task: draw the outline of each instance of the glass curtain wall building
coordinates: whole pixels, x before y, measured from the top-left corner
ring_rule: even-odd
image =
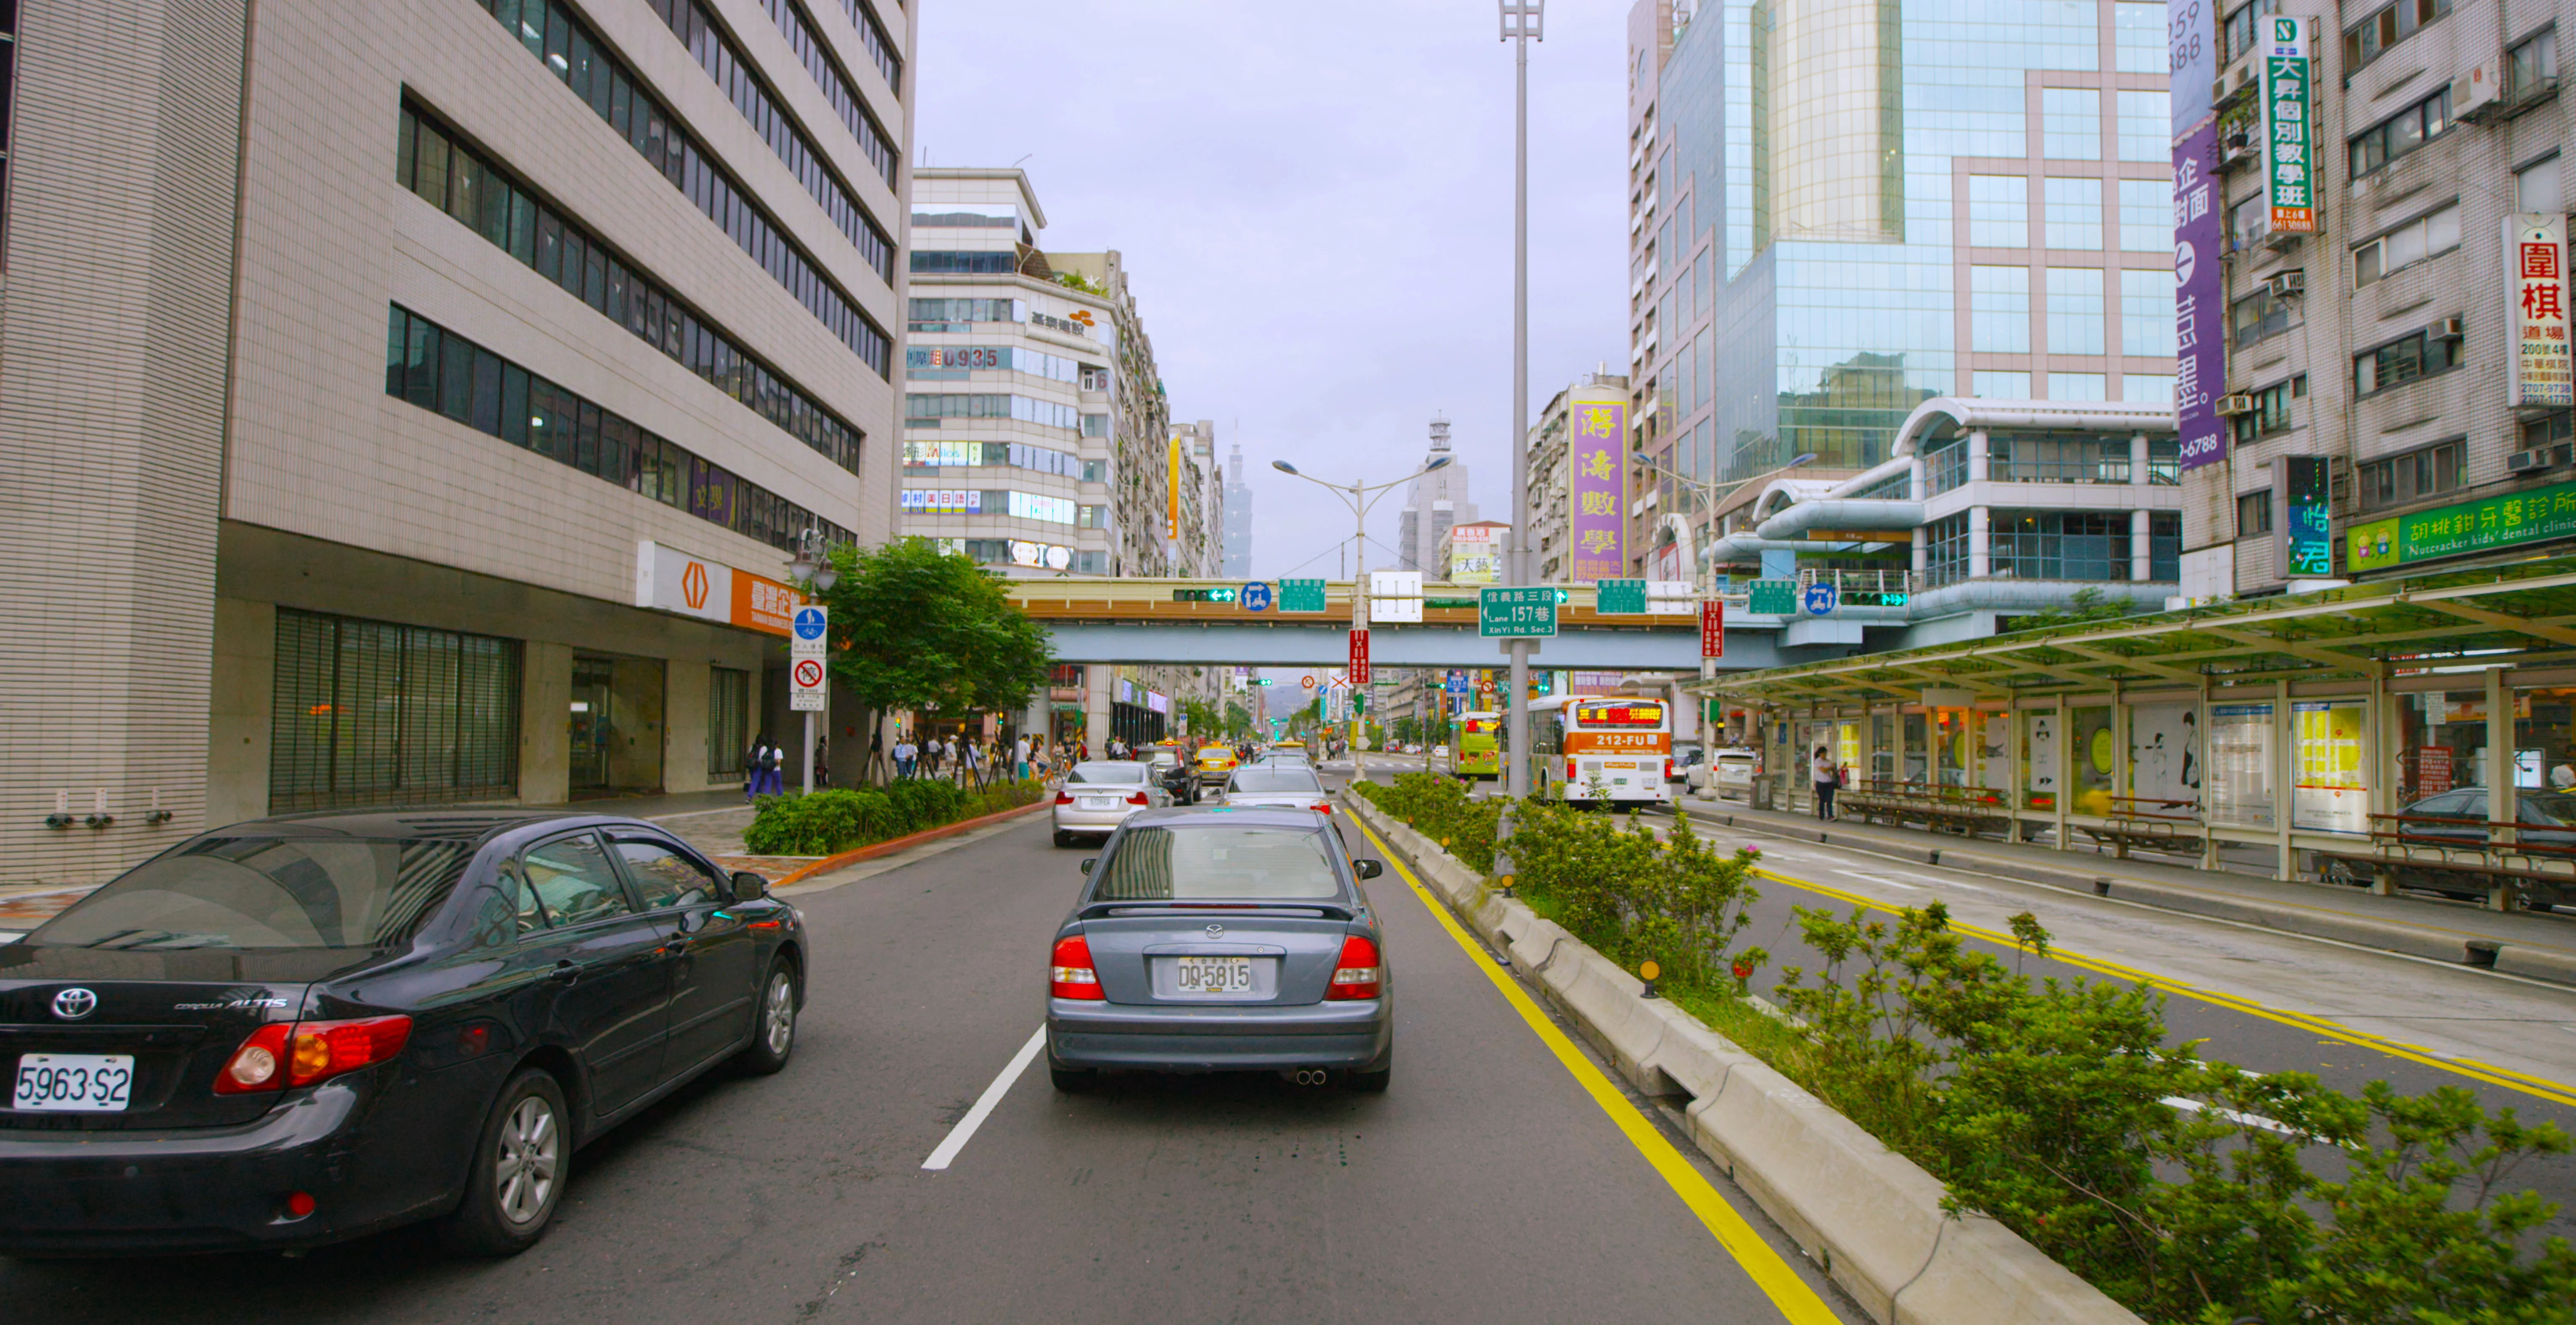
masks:
[[[2111,0],[1715,0],[1678,15],[1668,0],[1642,0],[1631,17],[1633,440],[1691,479],[1744,480],[1814,455],[1802,474],[1819,479],[1882,464],[1906,415],[1936,395],[2149,402],[2172,398],[2173,295],[2163,4]],[[1655,504],[1677,512],[1688,491],[1667,481]]]

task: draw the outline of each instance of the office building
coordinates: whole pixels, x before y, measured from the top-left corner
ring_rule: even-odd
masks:
[[[897,290],[910,125],[912,14],[880,2],[718,7],[691,0],[405,0],[363,5],[200,3],[139,0],[114,11],[12,6],[5,291],[0,293],[0,536],[12,627],[0,654],[0,884],[94,881],[203,827],[273,812],[433,802],[553,802],[611,792],[684,792],[735,783],[755,732],[785,736],[785,565],[799,540],[876,542],[894,526]]]
[[[2209,437],[2186,472],[2185,598],[2259,595],[2318,581],[2414,574],[2488,557],[2519,558],[2576,534],[2555,512],[2576,502],[2576,425],[2570,425],[2562,159],[2570,115],[2558,89],[2556,5],[2504,9],[2494,0],[2407,0],[2406,4],[2354,5],[2304,24],[2262,1],[2216,15],[2200,128],[2175,149],[2193,170],[2179,201],[2187,241],[2218,258],[2193,332],[2225,361],[2186,403],[2185,438]],[[2315,188],[2307,208],[2284,206],[2266,126],[2308,116]],[[2263,75],[2286,35],[2304,43],[2316,90],[2305,95]],[[2310,528],[2305,565],[2288,564],[2294,528]]]
[[[1434,419],[1430,425],[1430,445],[1421,463],[1427,465],[1446,457],[1449,464],[1413,479],[1399,515],[1395,569],[1421,571],[1433,579],[1439,578],[1440,562],[1438,550],[1442,537],[1453,523],[1476,520],[1478,511],[1469,499],[1469,468],[1456,458],[1451,448],[1450,425],[1445,419]]]
[[[1223,497],[1223,574],[1228,579],[1248,580],[1252,573],[1252,491],[1245,481],[1241,446],[1239,442],[1233,444],[1227,463]]]
[[[1970,11],[1902,0],[1827,0],[1786,8],[1760,0],[1714,0],[1682,13],[1665,0],[1641,0],[1630,15],[1631,442],[1687,480],[1741,481],[1804,461],[1811,480],[1845,478],[1887,462],[1903,421],[1933,397],[2156,404],[2172,400],[2175,371],[2173,242],[2164,5],[2118,0],[2009,4]],[[1626,563],[1638,575],[1707,515],[1690,484],[1635,472]]]

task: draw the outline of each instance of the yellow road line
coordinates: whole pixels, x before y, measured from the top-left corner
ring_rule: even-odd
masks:
[[[1373,831],[1353,817],[1386,862],[1399,875],[1543,1043],[1792,1325],[1839,1325],[1836,1315],[1679,1151],[1571,1041],[1506,972],[1498,968],[1437,897],[1432,894]]]
[[[2444,1058],[2417,1047],[2359,1031],[2314,1015],[2269,1008],[2246,999],[2064,949],[2051,944],[2045,955],[2074,967],[2153,988],[2497,1086],[2519,1091],[2557,1104],[2576,1106],[2576,1088],[2552,1080],[2468,1060]],[[1904,909],[1881,900],[1757,867],[1754,872],[1761,877],[1891,915]],[[2022,947],[2014,936],[1952,921],[1952,929],[2012,948]]]

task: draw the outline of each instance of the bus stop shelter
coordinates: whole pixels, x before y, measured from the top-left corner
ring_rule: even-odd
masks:
[[[2556,557],[1728,675],[1687,687],[1746,711],[1770,769],[1801,799],[1808,796],[1805,758],[1823,744],[1846,771],[1845,810],[1954,832],[1991,833],[2073,849],[2198,854],[2202,866],[2390,886],[2399,865],[2437,866],[2454,878],[2485,878],[2490,906],[2575,891],[2576,833],[2514,832],[2518,795],[2576,784],[2576,557]],[[2485,789],[2483,823],[2442,823],[2443,793]]]

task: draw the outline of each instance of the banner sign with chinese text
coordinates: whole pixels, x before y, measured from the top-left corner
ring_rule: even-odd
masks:
[[[2576,372],[2571,372],[2566,264],[2567,251],[2564,214],[2509,214],[2503,222],[2510,323],[2516,328],[2513,353],[2509,357],[2508,406],[2561,407],[2576,405]]]
[[[2174,177],[2177,367],[2175,398],[2180,436],[2180,465],[2185,471],[2219,461],[2226,456],[2226,424],[2214,411],[2225,380],[2225,300],[2221,259],[2224,222],[2217,180],[2212,168],[2218,123],[2212,118],[2174,145],[2172,156]]]
[[[1569,533],[1572,560],[1570,580],[1595,581],[1624,575],[1624,480],[1626,472],[1626,402],[1622,399],[1577,398],[1568,403]]]
[[[2266,26],[2269,40],[2262,44],[2263,72],[2261,97],[2271,231],[2279,233],[2313,234],[2317,232],[2314,186],[2314,145],[2311,121],[2309,19],[2275,15],[2257,20]]]
[[[2283,552],[2287,578],[2331,578],[2333,571],[2328,457],[2316,456],[2288,456],[2279,460],[2283,469],[2286,513]]]
[[[2555,538],[2576,535],[2576,482],[2395,516],[2350,527],[2348,534],[2348,569],[2354,573],[2381,570],[2410,563]]]

